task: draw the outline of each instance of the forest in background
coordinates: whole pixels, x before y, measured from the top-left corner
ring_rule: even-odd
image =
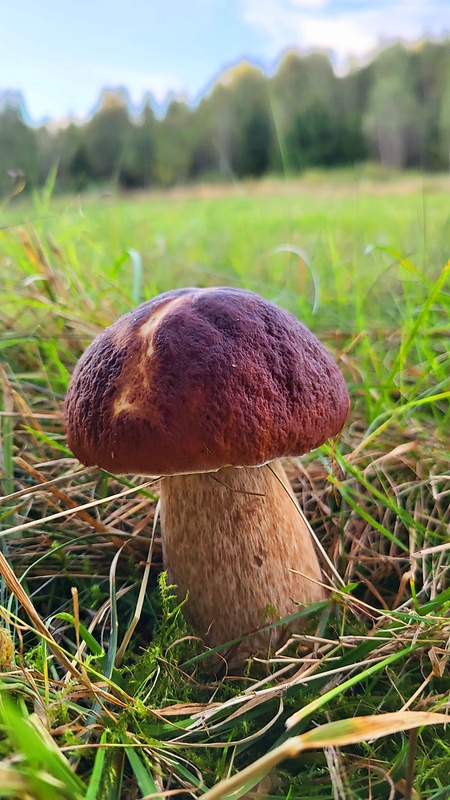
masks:
[[[61,191],[81,191],[96,185],[114,185],[126,189],[167,187],[192,181],[222,181],[263,176],[269,174],[297,174],[307,168],[345,166],[372,160],[389,169],[418,168],[434,172],[450,169],[450,39],[440,43],[425,42],[409,48],[397,43],[381,51],[372,62],[338,77],[325,54],[302,55],[292,50],[283,55],[273,76],[268,77],[258,68],[245,61],[226,70],[194,107],[177,97],[170,99],[163,117],[157,113],[149,95],[138,111],[132,109],[125,89],[104,90],[95,113],[86,122],[61,125],[50,123],[37,127],[27,124],[26,105],[20,91],[0,90],[0,198],[44,185],[51,168],[58,163],[57,188]]]

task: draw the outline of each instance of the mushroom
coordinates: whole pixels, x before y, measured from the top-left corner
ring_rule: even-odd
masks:
[[[85,465],[97,465],[113,473],[161,475],[161,519],[164,561],[170,582],[176,585],[180,600],[187,596],[186,615],[210,647],[256,631],[259,627],[298,610],[298,605],[324,599],[320,567],[311,538],[279,458],[304,455],[341,431],[349,412],[349,398],[344,380],[336,364],[318,339],[294,316],[250,291],[227,288],[188,288],[171,291],[154,298],[121,317],[94,340],[76,365],[67,393],[64,412],[68,445]],[[267,633],[256,632],[245,641],[245,654],[267,646]]]

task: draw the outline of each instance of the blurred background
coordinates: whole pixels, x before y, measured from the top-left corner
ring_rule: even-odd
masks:
[[[112,185],[126,190],[166,187],[189,182],[224,181],[281,174],[297,174],[309,168],[336,167],[368,162],[388,171],[409,168],[448,172],[450,164],[450,7],[448,0],[367,0],[171,0],[147,2],[115,0],[58,5],[55,0],[4,2],[0,30],[0,196],[5,198],[43,185],[51,169],[58,165],[56,189],[67,193]]]

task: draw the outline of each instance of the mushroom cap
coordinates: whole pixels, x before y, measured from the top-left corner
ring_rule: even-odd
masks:
[[[226,466],[258,466],[276,458],[300,455],[316,447],[341,430],[349,412],[349,399],[344,379],[329,353],[313,334],[291,314],[249,291],[230,288],[186,288],[163,293],[121,317],[91,343],[76,365],[66,396],[64,415],[68,443],[74,454],[86,465],[96,465],[115,473],[135,473],[159,475],[214,471]]]

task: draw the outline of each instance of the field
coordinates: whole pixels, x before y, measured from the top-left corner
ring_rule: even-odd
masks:
[[[301,180],[195,187],[148,195],[53,197],[52,177],[41,195],[3,203],[0,224],[0,334],[1,414],[0,585],[1,797],[80,800],[164,797],[244,797],[335,800],[450,798],[450,737],[444,721],[450,710],[450,572],[450,442],[450,225],[448,176],[387,176],[367,173],[308,174]],[[293,312],[318,335],[334,355],[348,383],[352,404],[348,423],[339,439],[286,466],[305,514],[320,541],[324,579],[332,588],[329,601],[304,611],[307,627],[280,652],[251,660],[240,674],[214,674],[211,658],[185,622],[162,570],[161,537],[157,514],[158,482],[129,476],[119,478],[79,464],[67,448],[62,423],[62,402],[73,366],[93,336],[134,305],[171,287],[226,285],[249,288]]]

